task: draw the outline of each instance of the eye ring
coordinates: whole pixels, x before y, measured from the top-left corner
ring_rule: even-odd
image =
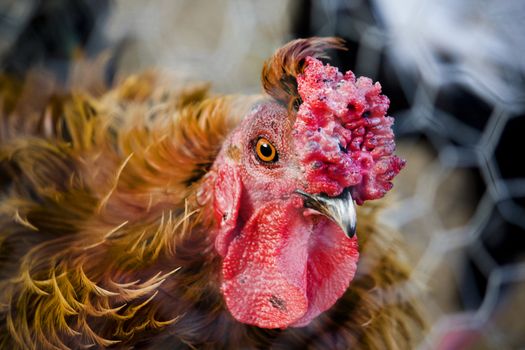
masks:
[[[278,159],[278,155],[276,150],[274,146],[264,137],[260,137],[257,141],[255,145],[255,151],[257,158],[261,161],[265,163],[275,163]]]

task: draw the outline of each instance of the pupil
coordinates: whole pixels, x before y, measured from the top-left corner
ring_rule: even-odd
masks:
[[[261,147],[261,154],[265,157],[270,157],[272,155],[272,151],[270,146],[267,144],[262,144]]]

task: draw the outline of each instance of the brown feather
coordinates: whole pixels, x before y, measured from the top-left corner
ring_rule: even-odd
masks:
[[[296,77],[303,72],[305,62],[305,58],[309,56],[317,58],[327,58],[326,50],[331,49],[346,50],[343,39],[330,37],[325,38],[316,37],[307,39],[298,39],[290,42],[277,50],[270,59],[265,62],[262,71],[262,84],[266,93],[290,108],[296,109],[301,102],[297,89],[297,84]]]

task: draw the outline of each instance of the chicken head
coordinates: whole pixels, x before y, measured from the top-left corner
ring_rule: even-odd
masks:
[[[216,250],[222,258],[222,292],[227,306],[234,318],[241,322],[265,328],[301,327],[332,306],[348,287],[355,274],[359,255],[355,227],[356,220],[354,202],[361,205],[365,200],[380,198],[392,187],[391,181],[404,165],[404,161],[393,155],[395,144],[391,127],[393,119],[385,115],[388,107],[388,98],[380,94],[381,86],[367,78],[356,79],[351,71],[344,74],[318,60],[326,48],[342,46],[338,39],[314,39],[294,41],[277,51],[263,69],[263,85],[270,96],[260,100],[225,141],[210,173],[216,228],[214,237]]]

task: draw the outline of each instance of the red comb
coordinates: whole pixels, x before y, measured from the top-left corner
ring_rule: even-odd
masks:
[[[393,118],[386,116],[390,100],[384,95],[380,94],[381,88],[379,83],[373,84],[371,79],[364,77],[356,78],[350,70],[343,75],[339,70],[312,57],[307,57],[304,73],[297,76],[298,91],[303,101],[298,110],[294,129],[296,146],[308,181],[310,191],[314,193],[325,193],[331,196],[339,195],[345,187],[351,187],[352,198],[360,205],[366,200],[381,198],[392,186],[391,181],[405,165],[405,161],[392,154],[395,149],[394,135],[392,130]]]

